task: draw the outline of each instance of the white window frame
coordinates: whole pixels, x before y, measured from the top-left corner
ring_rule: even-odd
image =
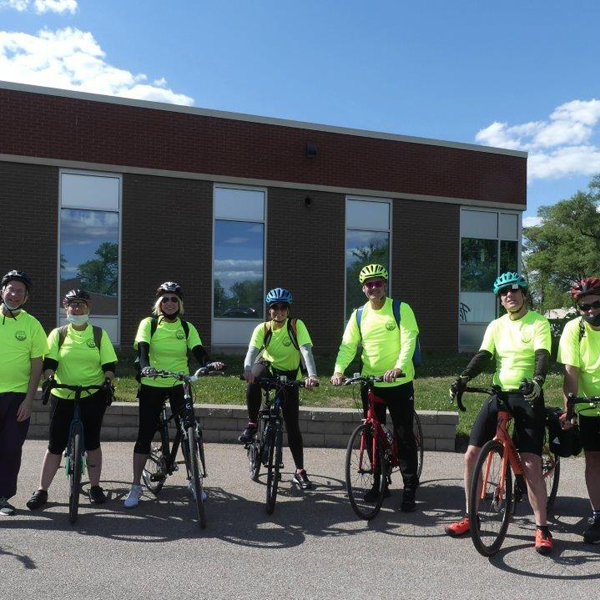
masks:
[[[122,201],[123,186],[122,175],[117,173],[78,170],[70,169],[59,169],[58,212],[57,285],[56,324],[60,326],[62,317],[61,313],[62,301],[60,289],[61,285],[61,267],[60,263],[61,247],[61,213],[62,209],[86,210],[98,212],[110,212],[118,214],[119,227],[118,234],[118,282],[117,315],[110,315],[92,314],[91,321],[96,318],[116,320],[116,339],[111,340],[114,346],[120,346],[121,338],[121,313],[122,283]],[[118,210],[108,210],[104,207],[87,206],[83,207],[68,203],[63,205],[62,198],[62,178],[64,174],[118,179]]]

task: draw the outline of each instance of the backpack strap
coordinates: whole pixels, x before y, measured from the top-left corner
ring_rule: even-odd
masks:
[[[585,326],[583,317],[580,317],[579,328],[579,342],[580,344],[582,340],[585,335]]]
[[[151,317],[150,330],[150,338],[152,338],[157,329],[158,325],[158,318],[156,317]]]
[[[362,318],[364,310],[364,304],[356,309],[356,320],[357,326],[359,330],[359,333],[362,339],[361,324]]]
[[[67,336],[68,326],[69,325],[64,325],[58,328],[58,348],[59,352],[64,342]]]
[[[299,345],[297,339],[297,319],[288,319],[287,328],[288,334],[296,350],[300,351]]]
[[[266,321],[263,325],[263,332],[264,336],[263,341],[263,347],[265,350],[268,346],[272,337],[272,332],[271,323],[270,321]]]
[[[100,351],[103,332],[102,328],[94,325],[92,325],[93,337],[96,348]],[[59,334],[58,343],[58,351],[62,346],[67,336],[68,330],[68,325],[65,325],[58,328],[58,336]]]
[[[394,298],[392,306],[393,313],[398,329],[400,329],[400,322],[401,318],[400,313],[401,301]]]
[[[180,318],[181,324],[184,331],[186,340],[188,340],[189,336],[189,331],[190,331],[188,322],[185,320]]]

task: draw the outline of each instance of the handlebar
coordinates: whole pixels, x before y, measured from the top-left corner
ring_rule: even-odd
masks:
[[[569,420],[573,417],[574,411],[574,406],[577,404],[587,404],[589,408],[593,408],[597,407],[600,402],[600,396],[582,397],[578,397],[571,393],[567,397],[567,412],[566,419]]]
[[[472,387],[468,386],[461,392],[457,393],[454,397],[456,401],[458,407],[461,412],[466,412],[466,408],[462,401],[462,397],[465,392],[472,393],[478,393],[488,395],[496,394],[501,390],[495,386],[488,388]]]
[[[191,383],[203,376],[213,376],[224,375],[224,371],[217,370],[210,366],[209,366],[199,368],[193,375],[188,375],[182,372],[176,372],[165,370],[156,370],[152,373],[143,376],[153,378],[172,378],[185,383]]]
[[[368,384],[373,383],[383,382],[385,381],[383,376],[378,376],[354,374],[351,378],[345,378],[342,384],[343,386],[350,385],[356,383],[364,383]],[[398,379],[406,377],[405,373],[402,372],[395,378]]]
[[[271,389],[278,389],[286,387],[306,387],[305,381],[295,380],[290,380],[285,376],[280,376],[276,377],[256,377],[253,382]],[[319,387],[319,382],[316,382],[313,387]],[[245,380],[244,376],[240,374],[240,380]]]
[[[105,384],[99,385],[77,386],[57,383],[53,375],[47,379],[46,386],[43,386],[42,400],[42,404],[46,405],[49,399],[50,393],[52,389],[66,389],[80,394],[87,391],[98,391],[104,388]]]

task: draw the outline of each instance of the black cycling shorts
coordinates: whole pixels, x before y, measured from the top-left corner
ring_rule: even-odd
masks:
[[[578,416],[581,444],[584,451],[596,452],[600,452],[600,417],[596,416],[588,416],[580,415]]]
[[[543,393],[532,403],[525,399],[521,393],[515,392],[506,392],[503,397],[513,412],[514,418],[514,430],[513,439],[515,446],[520,453],[525,452],[541,456],[543,446],[545,426],[545,413]],[[487,400],[482,407],[473,427],[469,441],[469,445],[480,447],[495,436],[497,425],[498,399],[492,394]]]
[[[53,454],[62,454],[67,445],[70,431],[70,425],[73,418],[75,404],[73,399],[63,399],[51,394],[51,406],[48,450]],[[81,418],[83,424],[85,448],[87,452],[100,448],[100,434],[103,417],[107,407],[104,390],[100,390],[80,400]]]

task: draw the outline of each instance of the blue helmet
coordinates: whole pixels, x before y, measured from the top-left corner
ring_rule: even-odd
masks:
[[[515,272],[504,272],[494,282],[493,290],[494,294],[498,294],[503,289],[510,287],[516,289],[520,288],[524,290],[528,289],[528,283],[522,276]]]
[[[278,287],[269,291],[265,299],[266,304],[269,306],[272,304],[279,302],[286,303],[290,305],[293,303],[293,297],[290,291],[285,288]]]

